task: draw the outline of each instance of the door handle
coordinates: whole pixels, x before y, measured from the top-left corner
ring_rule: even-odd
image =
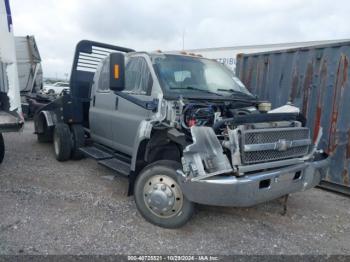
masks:
[[[115,110],[118,110],[118,100],[119,102],[118,97],[116,97],[115,104]]]

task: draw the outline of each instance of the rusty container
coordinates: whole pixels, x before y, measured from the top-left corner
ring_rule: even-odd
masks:
[[[261,100],[269,100],[272,104],[272,109],[290,102],[299,107],[307,120],[307,124],[311,129],[313,139],[315,140],[319,129],[323,127],[323,136],[319,145],[331,158],[331,165],[325,179],[320,185],[329,189],[348,194],[350,193],[349,171],[350,165],[350,87],[349,74],[350,42],[341,42],[331,44],[252,54],[238,54],[237,59],[236,74],[253,94],[257,95]]]

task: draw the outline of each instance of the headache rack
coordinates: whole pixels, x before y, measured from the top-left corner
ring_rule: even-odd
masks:
[[[94,75],[102,61],[108,57],[111,53],[120,52],[124,53],[133,52],[133,49],[87,40],[82,40],[77,45],[75,50],[70,80],[70,88],[69,92],[65,92],[64,95],[41,107],[36,113],[34,118],[38,118],[42,111],[45,111],[45,114],[54,115],[57,122],[63,122],[71,124],[82,124],[84,127],[89,128],[89,113],[91,89],[93,82]],[[40,132],[40,128],[36,127],[36,132]]]

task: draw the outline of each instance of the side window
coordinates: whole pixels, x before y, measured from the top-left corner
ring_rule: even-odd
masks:
[[[152,81],[152,77],[146,60],[142,57],[131,57],[127,63],[125,70],[125,91],[130,93],[137,94],[141,94],[148,95],[150,94],[153,82]]]
[[[108,58],[106,59],[105,59],[102,65],[102,67],[99,75],[98,84],[98,91],[105,92],[110,90],[109,87],[109,58]]]

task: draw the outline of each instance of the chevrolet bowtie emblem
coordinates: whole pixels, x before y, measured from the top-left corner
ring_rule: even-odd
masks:
[[[281,139],[277,141],[275,145],[275,149],[279,151],[285,151],[290,148],[291,148],[292,144],[292,141],[290,141],[285,139]]]

